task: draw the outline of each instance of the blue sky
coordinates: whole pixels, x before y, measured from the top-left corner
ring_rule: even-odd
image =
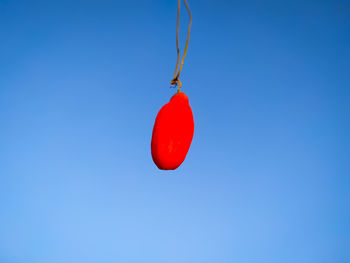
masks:
[[[142,1],[32,1],[0,0],[0,261],[12,263],[128,262],[177,263],[247,262],[272,263],[341,263],[350,261],[349,97],[350,77],[350,4],[346,1],[231,1],[217,0],[189,1],[193,16],[193,26],[188,54],[181,77],[184,92],[188,95],[195,119],[195,133],[191,148],[183,165],[177,171],[159,171],[153,163],[150,153],[151,132],[157,112],[176,91],[169,88],[176,61],[175,35],[177,1],[158,0]],[[188,18],[182,8],[181,27],[181,44],[183,48]]]

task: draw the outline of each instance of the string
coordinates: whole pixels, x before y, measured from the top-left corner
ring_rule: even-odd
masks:
[[[182,85],[182,84],[179,78],[187,52],[190,34],[190,31],[192,23],[192,16],[189,7],[187,3],[187,0],[184,0],[185,5],[188,13],[189,15],[189,25],[188,29],[186,42],[184,51],[181,62],[180,67],[179,66],[180,57],[179,40],[179,26],[180,10],[180,6],[181,0],[178,0],[177,17],[177,25],[176,38],[177,56],[177,60],[174,77],[170,82],[173,85],[178,86],[178,91],[179,93]]]

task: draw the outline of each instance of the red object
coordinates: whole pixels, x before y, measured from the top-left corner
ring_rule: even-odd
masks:
[[[156,118],[153,130],[151,146],[152,159],[159,169],[164,170],[173,170],[179,167],[185,159],[188,151],[190,147],[194,132],[194,123],[193,116],[188,97],[182,92],[177,92],[170,100],[170,101],[161,108]]]

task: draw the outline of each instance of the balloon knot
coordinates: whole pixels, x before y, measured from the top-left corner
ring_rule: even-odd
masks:
[[[170,82],[170,83],[174,88],[178,86],[178,92],[180,92],[180,89],[182,85],[181,81],[177,78],[179,77],[174,77]]]

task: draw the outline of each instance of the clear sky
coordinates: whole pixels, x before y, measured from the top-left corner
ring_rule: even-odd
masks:
[[[189,97],[195,120],[195,135],[186,160],[177,171],[159,171],[153,163],[150,152],[152,129],[157,112],[176,91],[169,88],[176,61],[175,35],[177,0],[43,1],[0,0],[0,262],[9,263],[120,263],[252,263],[350,263],[349,96],[350,92],[350,2],[337,0],[319,1],[306,0],[260,1],[188,0],[194,17],[188,55],[182,73],[183,90]],[[181,44],[183,49],[188,18],[182,5]]]

